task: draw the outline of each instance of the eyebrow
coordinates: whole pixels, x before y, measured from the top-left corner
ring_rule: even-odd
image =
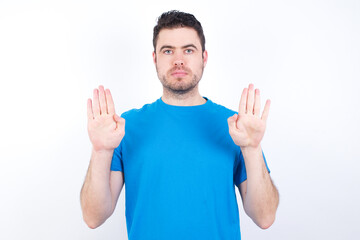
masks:
[[[193,44],[190,44],[186,45],[182,47],[183,49],[186,48],[192,47],[196,49],[197,51],[197,47]]]
[[[197,51],[197,47],[193,44],[188,44],[186,45],[185,45],[181,47],[182,49],[192,47],[196,49]],[[169,45],[165,45],[161,47],[159,51],[161,51],[166,48],[173,49],[176,47]]]

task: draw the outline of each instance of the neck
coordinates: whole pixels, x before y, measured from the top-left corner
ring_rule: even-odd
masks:
[[[198,90],[198,89],[197,85],[195,88],[188,92],[187,93],[179,94],[172,92],[165,88],[163,88],[163,94],[162,98],[163,102],[170,105],[181,106],[192,106],[205,104],[206,100],[200,94]]]

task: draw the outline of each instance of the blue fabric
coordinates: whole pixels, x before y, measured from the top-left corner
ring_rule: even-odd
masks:
[[[209,98],[205,104],[196,106],[176,106],[165,104],[161,98],[151,104],[146,104],[140,109],[134,109],[122,114],[126,121],[125,128],[125,135],[119,147],[115,149],[111,166],[111,171],[124,171],[125,193],[125,210],[129,240],[225,240],[240,240],[239,216],[234,184],[238,185],[247,178],[244,162],[240,149],[232,140],[229,134],[227,119],[236,112],[214,103]]]

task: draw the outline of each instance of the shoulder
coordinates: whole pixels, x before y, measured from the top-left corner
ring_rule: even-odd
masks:
[[[157,103],[157,101],[154,101],[156,102],[146,104],[144,105],[140,108],[134,108],[124,112],[121,115],[125,120],[137,118],[141,116],[143,116],[151,112],[155,111]]]
[[[222,105],[214,102],[213,103],[210,99],[211,105],[211,107],[212,111],[218,115],[223,117],[227,117],[227,118],[233,115],[237,112]]]

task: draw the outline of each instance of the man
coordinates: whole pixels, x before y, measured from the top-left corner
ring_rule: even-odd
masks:
[[[205,39],[201,25],[193,15],[176,11],[170,11],[161,15],[154,29],[153,42],[154,46],[153,59],[160,80],[163,86],[163,96],[153,103],[144,105],[141,109],[134,109],[124,113],[119,117],[116,113],[110,91],[102,86],[94,90],[93,100],[88,99],[88,131],[93,147],[89,168],[81,193],[81,202],[84,220],[90,228],[97,228],[112,214],[124,183],[126,183],[126,217],[129,240],[146,239],[166,240],[185,239],[240,239],[239,217],[234,185],[239,188],[245,211],[259,227],[266,229],[272,225],[278,204],[278,193],[272,182],[260,144],[264,134],[270,104],[268,100],[260,117],[260,92],[251,84],[242,91],[238,113],[217,104],[199,94],[198,85],[207,62],[208,55],[205,49]]]

